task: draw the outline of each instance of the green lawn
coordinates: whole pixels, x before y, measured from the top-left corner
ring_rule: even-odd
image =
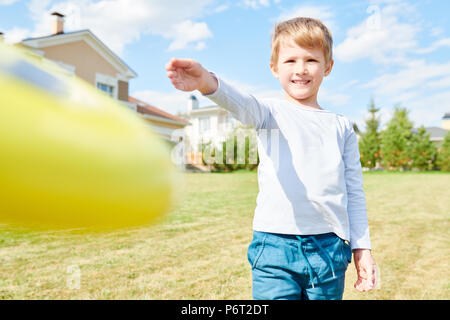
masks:
[[[229,174],[185,174],[185,194],[177,206],[157,225],[104,234],[86,234],[78,231],[64,232],[29,232],[0,225],[0,299],[251,299],[251,274],[245,253],[251,238],[252,219],[258,190],[256,173],[241,171]],[[374,257],[381,271],[381,289],[365,294],[357,293],[353,288],[356,275],[353,263],[349,266],[344,299],[450,299],[450,277],[448,273],[450,257],[449,228],[450,208],[450,175],[437,173],[364,173],[364,179]]]

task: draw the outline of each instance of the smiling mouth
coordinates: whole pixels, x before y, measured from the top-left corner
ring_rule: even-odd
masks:
[[[299,85],[307,85],[312,81],[308,80],[291,80],[291,83]]]

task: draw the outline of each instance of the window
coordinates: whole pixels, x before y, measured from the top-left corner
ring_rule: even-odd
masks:
[[[225,119],[225,123],[224,125],[225,129],[232,129],[233,127],[233,122],[231,114],[227,114],[226,118]]]
[[[211,130],[210,129],[210,118],[208,117],[200,117],[199,120],[199,125],[200,133]]]
[[[114,87],[109,85],[107,85],[103,83],[97,83],[97,88],[104,92],[110,96],[113,97],[114,89]]]

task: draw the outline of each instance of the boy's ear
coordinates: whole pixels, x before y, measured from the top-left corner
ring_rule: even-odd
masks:
[[[329,75],[331,72],[334,64],[334,60],[331,60],[328,65],[328,66],[325,70],[324,75],[325,77]]]
[[[276,68],[275,64],[271,61],[270,64],[270,68],[274,77],[278,79],[279,77],[279,75]]]

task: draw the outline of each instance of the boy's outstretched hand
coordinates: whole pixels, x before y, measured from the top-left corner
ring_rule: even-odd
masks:
[[[357,272],[358,278],[354,286],[357,291],[363,292],[370,291],[375,287],[376,275],[375,263],[372,256],[371,251],[367,249],[355,249],[353,252],[355,265]]]
[[[214,93],[217,89],[218,83],[216,78],[196,61],[191,59],[180,59],[172,58],[166,66],[167,74],[168,77],[171,81],[175,88],[184,91],[191,91],[198,90],[205,95]]]

